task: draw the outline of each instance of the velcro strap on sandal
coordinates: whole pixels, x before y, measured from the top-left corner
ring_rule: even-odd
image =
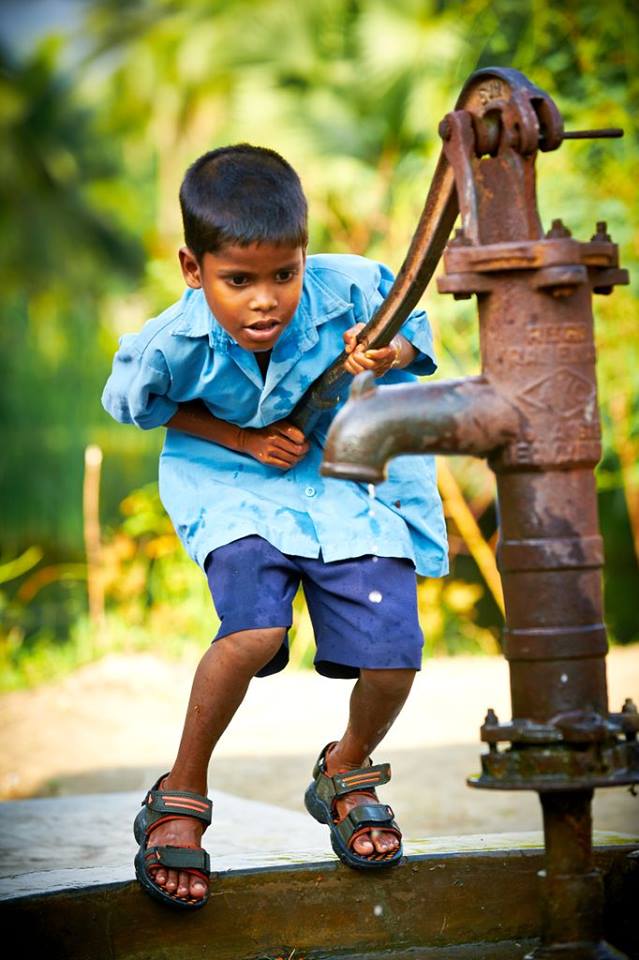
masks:
[[[145,860],[147,868],[155,866],[162,866],[168,869],[187,870],[199,870],[207,874],[210,872],[210,858],[207,852],[202,849],[188,848],[172,846],[159,846],[148,848],[145,852]]]
[[[202,821],[206,826],[210,825],[212,817],[212,802],[207,798],[195,793],[184,791],[150,790],[141,805],[147,805],[149,810],[158,815],[189,816]]]
[[[390,781],[391,777],[390,763],[383,763],[342,773],[335,774],[332,778],[335,789],[335,796],[341,796],[361,790],[368,790],[373,789]]]
[[[394,814],[392,808],[385,804],[366,804],[355,807],[347,815],[335,828],[339,833],[346,845],[355,832],[362,827],[369,826],[374,829],[394,830],[401,837],[401,832],[393,818]]]

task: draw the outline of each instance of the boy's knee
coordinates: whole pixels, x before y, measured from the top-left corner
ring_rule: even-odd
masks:
[[[256,672],[268,663],[280,649],[286,634],[286,627],[272,627],[246,630],[227,635],[216,642],[223,645],[227,650],[232,651],[235,658],[245,667]]]
[[[417,671],[412,669],[401,669],[361,669],[360,674],[360,678],[363,683],[378,690],[380,694],[388,695],[401,693],[410,690]]]

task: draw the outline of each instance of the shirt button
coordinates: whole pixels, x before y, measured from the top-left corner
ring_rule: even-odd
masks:
[[[316,495],[316,489],[312,486],[307,486],[304,491],[306,496],[308,497],[312,497]]]

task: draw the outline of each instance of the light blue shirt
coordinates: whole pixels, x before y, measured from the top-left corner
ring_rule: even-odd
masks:
[[[324,414],[310,435],[310,451],[296,466],[286,471],[261,463],[249,456],[169,428],[160,459],[160,497],[187,552],[202,566],[211,550],[245,536],[258,534],[284,553],[333,561],[370,554],[411,559],[422,576],[442,576],[448,569],[445,523],[436,484],[434,459],[429,456],[404,456],[391,461],[388,479],[376,488],[377,499],[372,508],[366,484],[321,477],[319,471],[327,431],[335,411]],[[147,323],[139,333],[123,335],[101,402],[117,421],[148,429],[167,423],[182,402],[200,399],[215,416],[244,427],[259,428],[286,417],[309,386],[343,350],[343,333],[359,321],[366,323],[388,293],[394,279],[387,267],[361,257],[346,255],[314,255],[307,259],[301,299],[293,318],[274,345],[265,381],[253,353],[240,347],[213,317],[201,290],[188,289],[178,302]],[[379,383],[409,382],[436,369],[430,328],[424,311],[414,311],[401,330],[419,354],[407,370],[390,370]]]

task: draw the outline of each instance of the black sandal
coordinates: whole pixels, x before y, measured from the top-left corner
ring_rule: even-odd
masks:
[[[147,846],[148,837],[152,829],[162,821],[167,821],[186,816],[200,820],[206,829],[211,823],[212,803],[207,797],[191,792],[160,789],[160,785],[169,773],[165,773],[156,782],[142,801],[142,809],[134,820],[134,836],[140,846],[134,861],[136,876],[146,893],[161,902],[182,909],[196,909],[204,906],[208,899],[208,885],[210,873],[210,861],[208,853],[200,848],[169,846]],[[153,881],[153,868],[161,866],[166,869],[183,870],[195,874],[206,883],[207,891],[204,897],[198,899],[193,897],[183,898],[165,890]]]
[[[350,793],[371,790],[375,799],[374,787],[387,783],[391,778],[390,764],[386,763],[369,766],[331,776],[326,773],[326,754],[335,742],[330,742],[321,752],[313,770],[313,780],[305,793],[305,807],[314,819],[329,826],[333,850],[342,862],[357,869],[378,869],[396,865],[402,858],[401,831],[393,818],[394,814],[390,806],[378,803],[362,804],[355,807],[340,821],[335,816],[335,800]],[[372,829],[395,833],[401,845],[395,850],[384,853],[374,853],[368,856],[358,854],[352,850],[352,842],[361,835]]]

